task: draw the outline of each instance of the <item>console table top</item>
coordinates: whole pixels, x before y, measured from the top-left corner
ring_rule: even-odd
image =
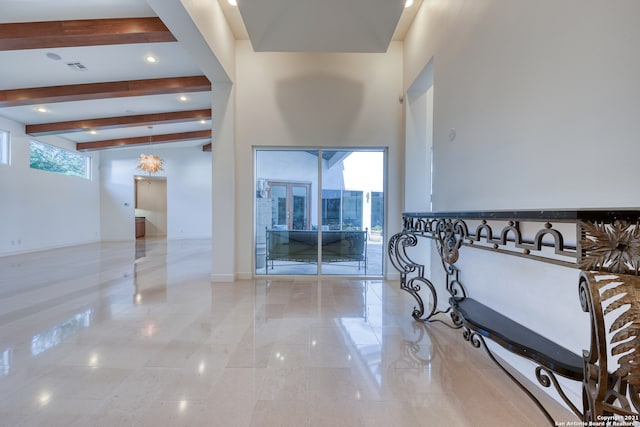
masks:
[[[500,220],[553,220],[570,221],[581,220],[594,221],[605,220],[609,221],[617,219],[621,220],[634,221],[640,220],[640,208],[581,208],[579,209],[553,209],[531,210],[506,210],[484,211],[459,211],[437,212],[405,212],[401,215],[406,218],[446,218]]]

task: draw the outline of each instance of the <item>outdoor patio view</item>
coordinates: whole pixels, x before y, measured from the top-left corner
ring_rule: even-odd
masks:
[[[379,276],[383,275],[384,187],[384,150],[266,150],[256,150],[255,254],[255,274],[296,275],[314,275]]]

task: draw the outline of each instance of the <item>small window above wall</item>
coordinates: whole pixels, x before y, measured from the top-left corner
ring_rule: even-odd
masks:
[[[0,130],[0,164],[10,164],[10,133],[7,131]]]
[[[34,169],[39,169],[45,171],[80,177],[86,179],[90,179],[90,157],[79,153],[31,140],[30,143],[30,167]]]

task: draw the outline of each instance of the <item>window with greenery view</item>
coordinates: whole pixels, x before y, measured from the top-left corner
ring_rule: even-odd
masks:
[[[0,130],[0,164],[9,164],[9,146],[10,134],[6,131]]]
[[[86,179],[90,179],[90,157],[74,152],[35,141],[30,141],[30,167],[36,169],[68,175],[81,177]]]

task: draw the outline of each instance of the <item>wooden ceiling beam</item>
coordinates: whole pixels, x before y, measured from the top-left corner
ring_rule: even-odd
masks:
[[[0,108],[51,103],[89,100],[122,97],[126,97],[194,92],[211,91],[211,84],[205,76],[190,76],[188,77],[179,77],[111,82],[105,82],[85,84],[15,89],[0,91]]]
[[[200,131],[196,131],[170,134],[153,135],[150,143],[150,137],[148,136],[96,141],[75,144],[78,151],[87,151],[114,148],[120,148],[128,146],[141,145],[153,145],[157,144],[211,138],[211,130],[204,130]]]
[[[212,143],[208,143],[208,144],[203,145],[202,150],[204,152],[211,152],[212,150]]]
[[[26,134],[33,136],[38,136],[62,134],[66,133],[85,132],[91,130],[103,130],[127,127],[145,126],[185,122],[199,120],[207,120],[211,119],[211,109],[198,110],[169,112],[139,115],[124,116],[104,118],[89,119],[73,121],[38,124],[26,125]]]
[[[175,42],[175,38],[159,18],[154,17],[148,18],[133,18],[55,21],[0,24],[0,50],[15,50],[106,45],[142,43]]]

